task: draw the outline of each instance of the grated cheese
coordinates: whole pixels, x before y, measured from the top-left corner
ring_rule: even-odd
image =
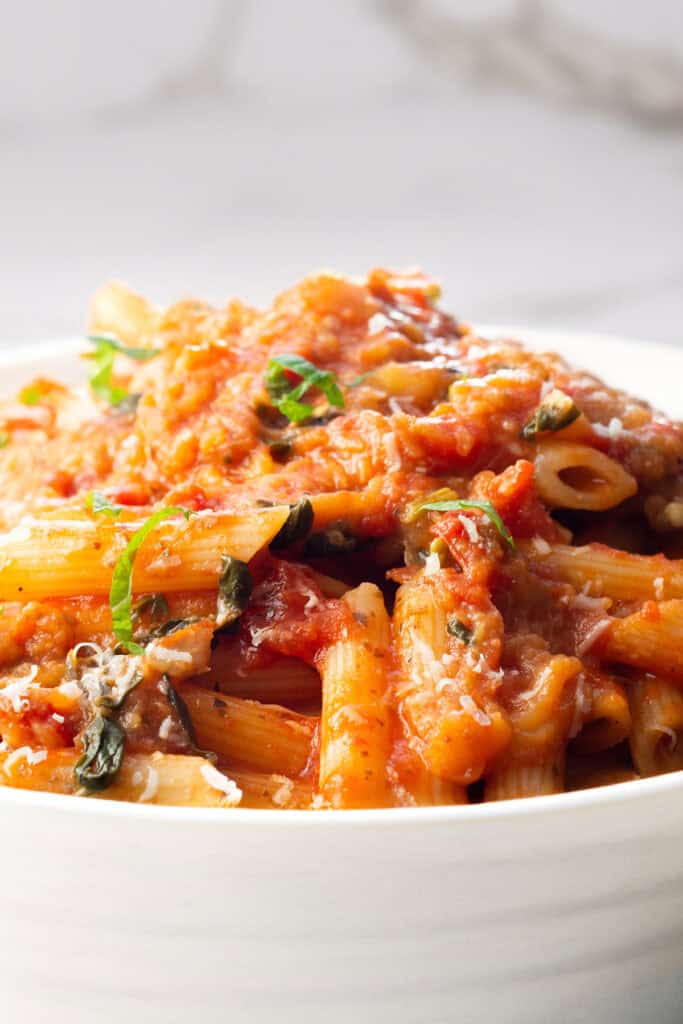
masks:
[[[476,545],[480,540],[480,536],[475,522],[470,518],[460,514],[459,519],[465,530],[471,543]]]
[[[660,576],[653,579],[653,584],[654,592],[656,600],[661,601],[664,597],[664,578]]]
[[[533,538],[532,543],[534,549],[536,553],[542,556],[550,554],[551,550],[551,546],[543,537],[538,536]]]
[[[212,788],[221,792],[225,795],[230,806],[237,806],[240,802],[242,798],[242,792],[233,780],[229,778],[219,771],[211,764],[208,762],[201,766],[200,771],[207,784]]]
[[[158,791],[159,778],[159,774],[157,770],[149,766],[145,788],[138,798],[138,802],[147,802],[153,799],[156,795]]]
[[[158,734],[160,738],[164,740],[168,739],[171,730],[173,725],[173,718],[169,715],[162,721],[159,727]]]
[[[286,806],[291,800],[294,788],[294,784],[292,780],[284,776],[273,775],[273,779],[278,781],[282,780],[278,789],[272,794],[272,802],[279,806]]]

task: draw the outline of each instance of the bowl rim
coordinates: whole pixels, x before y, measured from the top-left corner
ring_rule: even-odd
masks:
[[[222,827],[288,827],[295,821],[298,827],[319,827],[322,822],[335,827],[399,827],[411,820],[418,825],[445,823],[453,824],[533,818],[543,815],[564,815],[606,805],[622,805],[641,801],[683,790],[682,770],[651,777],[557,794],[477,804],[343,810],[327,809],[322,811],[207,807],[164,806],[102,799],[75,798],[69,795],[0,786],[0,809],[15,807],[74,815],[87,814],[169,825],[178,825],[191,822],[210,827],[220,822]],[[649,355],[658,354],[683,364],[683,351],[672,345],[609,333],[518,325],[475,323],[473,328],[483,336],[529,339],[534,348],[570,345],[602,344],[613,349],[647,347]],[[59,354],[77,355],[87,350],[86,338],[72,335],[25,343],[17,352],[13,344],[0,353],[0,365],[16,369]]]

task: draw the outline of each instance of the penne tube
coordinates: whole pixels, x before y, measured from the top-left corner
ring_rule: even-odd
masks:
[[[632,666],[683,682],[683,599],[673,599],[662,603],[648,602],[637,612],[624,618],[615,618],[598,641],[600,655],[603,659]]]
[[[84,515],[59,518],[25,518],[10,532],[0,535],[0,600],[27,600],[45,598],[108,593],[115,563],[134,532],[142,523],[122,516],[115,520],[104,516],[95,517]],[[186,520],[181,517],[163,522],[148,537],[138,551],[133,570],[134,593],[188,591],[216,587],[221,567],[221,557],[227,554],[247,562],[274,537],[289,515],[289,507],[277,506],[246,512],[201,512]]]
[[[665,679],[654,677],[647,677],[630,684],[629,695],[633,725],[629,740],[632,758],[638,773],[646,776],[683,769],[683,695],[677,687]]]
[[[390,798],[386,775],[390,741],[391,719],[387,696],[390,638],[389,621],[381,591],[374,584],[364,583],[346,594],[342,599],[353,615],[353,624],[343,637],[324,650],[318,660],[322,681],[322,700],[319,785],[322,796],[333,807],[380,807],[388,805]]]
[[[583,724],[578,734],[573,740],[571,748],[578,753],[590,754],[600,752],[618,744],[627,738],[631,730],[631,716],[628,699],[625,689],[612,677],[603,673],[592,672],[587,677],[587,682],[590,687],[590,710],[583,715]]]
[[[226,759],[260,771],[281,773],[293,777],[302,775],[312,757],[317,729],[317,721],[276,705],[270,705],[220,694],[185,682],[177,687],[190,716],[198,744],[202,748],[214,751]]]
[[[564,788],[564,750],[539,762],[512,761],[496,770],[492,774],[486,781],[484,798],[486,802],[546,795],[562,792]]]
[[[88,794],[78,788],[74,773],[79,754],[74,749],[55,751],[34,751],[26,747],[10,753],[0,753],[0,784],[16,788],[41,790],[70,795],[87,795],[92,799],[103,799],[172,806],[228,807],[237,805],[240,801],[239,789],[230,778],[219,771],[203,757],[155,753],[148,755],[125,755],[121,768],[112,784],[100,792]]]
[[[292,658],[279,658],[267,666],[244,671],[240,666],[239,653],[233,646],[220,644],[212,653],[210,672],[196,679],[199,685],[205,687],[214,686],[223,693],[242,698],[261,701],[265,703],[288,705],[292,703],[316,701],[321,695],[321,680],[317,671],[301,660]]]
[[[661,600],[683,597],[683,561],[667,559],[664,555],[643,556],[613,549],[601,544],[593,544],[577,547],[566,545],[536,545],[532,542],[522,548],[535,570],[561,580],[593,596],[605,595],[616,600],[630,601]]]
[[[603,453],[587,445],[545,439],[538,442],[535,463],[535,481],[537,490],[542,500],[552,508],[580,509],[594,511],[602,511],[612,508],[637,492],[637,482],[620,464]]]
[[[454,569],[444,569],[428,574],[423,572],[401,586],[397,592],[394,613],[394,633],[399,669],[398,695],[400,712],[410,738],[430,773],[462,785],[477,781],[488,762],[507,746],[510,739],[510,728],[505,716],[491,695],[482,690],[486,678],[497,679],[501,625],[497,611],[492,608],[485,611],[468,606],[463,610],[448,585],[457,586],[457,575]],[[471,636],[467,644],[449,632],[448,625],[455,617]]]

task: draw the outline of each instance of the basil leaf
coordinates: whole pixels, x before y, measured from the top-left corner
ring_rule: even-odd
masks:
[[[496,528],[501,537],[505,540],[512,550],[516,550],[516,545],[514,539],[497,511],[489,501],[469,499],[450,500],[427,502],[420,506],[420,510],[439,511],[456,511],[474,509],[482,511],[490,520]]]
[[[38,404],[43,396],[41,391],[36,386],[28,386],[23,388],[19,395],[19,399],[22,404],[29,406],[33,406]]]
[[[113,336],[104,335],[88,335],[87,340],[97,348],[98,352],[105,349],[120,353],[134,360],[143,362],[149,360],[159,354],[161,350],[152,348],[130,347],[126,346]]]
[[[131,398],[126,389],[112,384],[112,376],[115,359],[119,353],[138,361],[146,361],[157,355],[160,350],[156,349],[137,348],[125,346],[114,337],[92,335],[87,338],[96,348],[90,357],[94,362],[94,370],[89,380],[90,387],[94,393],[104,401],[113,406],[120,406],[124,401]]]
[[[86,507],[94,514],[104,513],[111,518],[115,518],[124,510],[124,506],[113,503],[101,492],[93,490],[86,495],[85,502]]]
[[[332,372],[322,370],[303,357],[293,354],[283,353],[269,359],[264,381],[268,394],[276,408],[292,422],[298,422],[311,416],[314,411],[312,405],[300,401],[309,390],[315,387],[323,393],[331,405],[340,408],[344,407],[343,395]],[[287,374],[295,374],[301,381],[293,385]]]
[[[83,753],[75,767],[75,776],[80,785],[91,791],[101,791],[112,783],[121,766],[125,743],[125,733],[119,725],[111,720],[102,716],[97,716],[88,726],[83,735]]]
[[[221,568],[218,584],[218,596],[216,618],[216,624],[219,629],[229,625],[240,617],[248,602],[252,590],[253,582],[247,564],[229,555],[224,555],[222,559]]]
[[[523,428],[520,436],[525,440],[533,440],[538,434],[560,431],[572,423],[582,414],[571,398],[558,389],[554,389],[544,400],[537,409],[532,418]]]
[[[358,538],[349,533],[343,526],[337,526],[318,533],[311,534],[304,547],[304,556],[309,557],[330,557],[354,551],[358,546]]]
[[[303,498],[290,507],[290,512],[286,521],[272,540],[269,546],[271,550],[277,550],[288,547],[293,544],[306,538],[310,532],[314,518],[314,511],[311,501],[307,498]]]
[[[9,443],[11,438],[9,434],[5,432],[0,432],[0,449],[6,447]]]
[[[452,615],[447,622],[447,632],[451,635],[462,641],[465,645],[469,646],[473,636],[473,631],[466,627],[464,623],[456,617]]]
[[[149,534],[163,521],[177,514],[182,514],[187,520],[192,513],[185,508],[170,506],[156,512],[135,532],[119,557],[115,566],[109,596],[112,618],[113,632],[120,644],[130,653],[143,654],[143,648],[133,641],[132,602],[132,574],[134,561],[137,551]]]
[[[152,619],[157,619],[164,615],[169,615],[169,606],[165,596],[161,593],[153,593],[145,596],[136,602],[132,607],[132,618],[135,620],[139,619],[142,614],[149,609]]]

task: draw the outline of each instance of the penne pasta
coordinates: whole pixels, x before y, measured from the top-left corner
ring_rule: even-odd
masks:
[[[562,580],[592,596],[607,596],[616,600],[628,601],[663,600],[673,598],[683,598],[683,563],[679,560],[669,560],[662,555],[644,556],[615,550],[602,544],[592,544],[576,547],[565,545],[542,545],[540,552],[537,545],[529,544],[524,549],[535,569],[554,578]]]
[[[554,756],[540,762],[528,763],[521,761],[512,761],[496,770],[486,781],[485,790],[485,801],[493,801],[533,797],[562,792],[564,788],[564,750]]]
[[[659,603],[648,602],[637,612],[622,618],[615,618],[599,639],[600,656],[605,660],[632,666],[666,676],[683,683],[683,599],[673,599]]]
[[[381,807],[390,803],[387,779],[387,763],[390,746],[391,718],[388,697],[390,626],[382,595],[376,586],[365,583],[345,594],[342,600],[351,613],[351,623],[341,638],[322,651],[318,662],[322,679],[322,698],[319,785],[322,796],[334,807]]]
[[[633,725],[629,741],[634,764],[640,775],[651,775],[683,769],[683,693],[668,680],[655,677],[646,677],[633,682],[629,687],[629,696]]]
[[[140,522],[84,516],[66,518],[26,518],[10,532],[0,535],[0,600],[24,600],[92,594],[108,594],[115,562]],[[139,593],[160,591],[171,592],[217,587],[222,555],[228,554],[247,562],[276,535],[289,515],[288,507],[272,507],[250,512],[200,513],[186,521],[180,518],[165,522],[152,532],[140,549],[134,567],[134,592]]]
[[[303,773],[312,757],[318,722],[281,707],[233,697],[201,688],[190,683],[178,685],[178,691],[187,708],[199,746],[217,752],[221,757],[259,771],[280,773],[294,777]]]
[[[400,587],[396,597],[394,615],[395,641],[399,664],[399,709],[408,731],[428,770],[433,774],[461,785],[467,785],[480,777],[488,761],[507,745],[511,736],[507,720],[492,698],[479,693],[479,684],[487,659],[495,671],[497,667],[499,619],[493,610],[477,616],[478,622],[470,621],[472,610],[462,611],[448,585],[456,582],[454,570],[447,569],[428,574],[422,573]],[[472,633],[469,647],[448,632],[449,620],[459,615],[468,617],[467,629]]]
[[[105,791],[89,795],[91,799],[104,799],[171,806],[230,807],[240,804],[241,794],[232,779],[220,772],[208,761],[201,757],[178,755],[166,755],[156,752],[150,755],[127,755],[115,780]],[[11,753],[0,754],[0,784],[16,788],[39,790],[47,789],[71,796],[79,792],[74,773],[78,756],[74,750],[50,751],[33,751],[26,747]]]
[[[606,750],[619,744],[630,735],[632,724],[628,698],[624,687],[612,677],[603,673],[591,672],[588,681],[590,692],[590,710],[582,715],[583,721],[580,731],[573,740],[573,749],[579,753],[591,754]]]
[[[621,465],[601,452],[587,445],[550,440],[539,441],[535,464],[535,481],[538,492],[543,500],[552,508],[581,509],[593,511],[601,511],[612,508],[634,494],[637,489],[636,481]]]

